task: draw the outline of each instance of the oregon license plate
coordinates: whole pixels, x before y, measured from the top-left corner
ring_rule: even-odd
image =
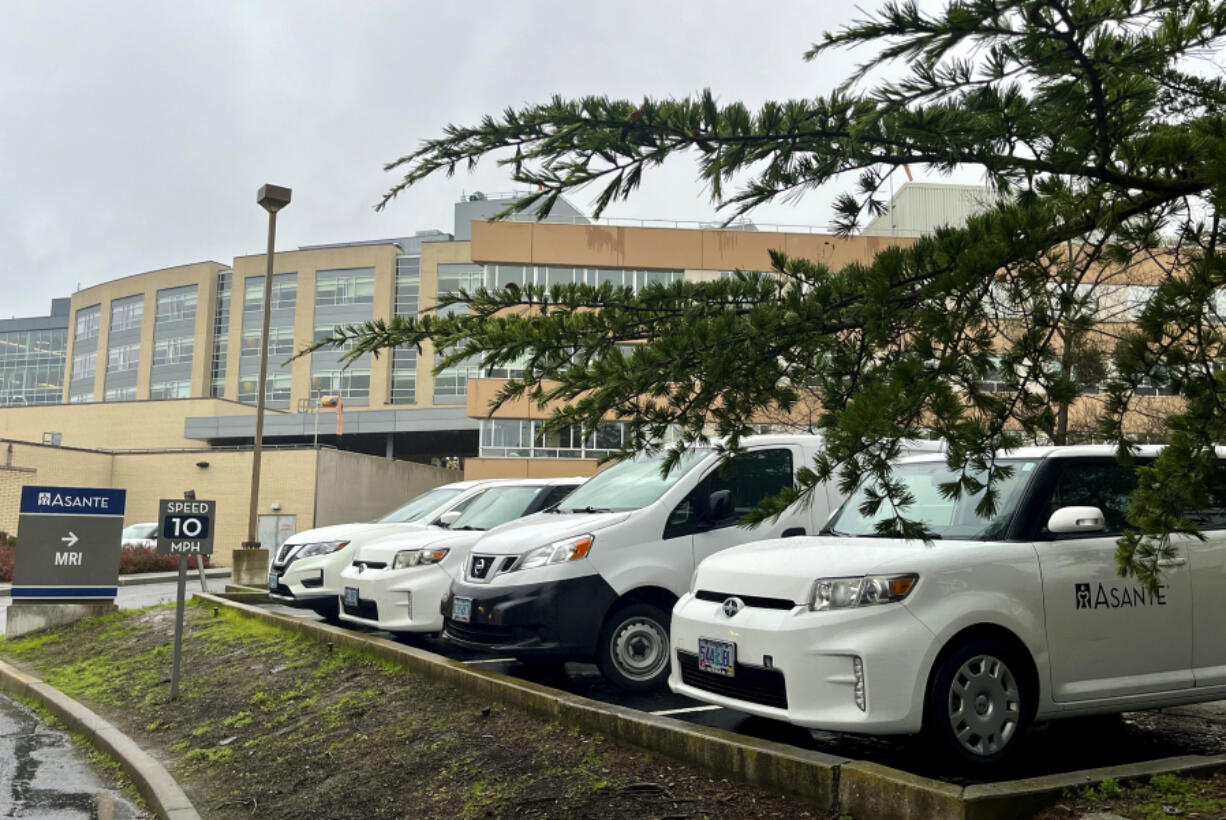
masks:
[[[698,638],[699,669],[705,671],[729,677],[734,676],[736,660],[736,644],[732,642],[703,638]]]
[[[452,619],[456,621],[466,623],[470,621],[472,608],[472,598],[458,596],[453,598],[452,609]]]
[[[270,570],[268,577],[268,588],[274,591],[279,584],[279,575],[275,572]]]
[[[344,606],[357,608],[359,601],[359,592],[357,588],[351,587],[345,587],[343,593]]]

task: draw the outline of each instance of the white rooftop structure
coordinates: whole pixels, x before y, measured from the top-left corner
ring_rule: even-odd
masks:
[[[860,233],[864,236],[917,237],[929,234],[939,227],[961,225],[967,218],[985,210],[992,205],[996,197],[988,186],[921,182],[906,182],[891,199],[884,213],[871,220]]]

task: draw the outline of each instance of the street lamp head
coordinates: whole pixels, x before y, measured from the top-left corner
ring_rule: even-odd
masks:
[[[291,189],[270,184],[266,184],[259,189],[256,202],[270,212],[275,213],[290,203],[292,193]]]

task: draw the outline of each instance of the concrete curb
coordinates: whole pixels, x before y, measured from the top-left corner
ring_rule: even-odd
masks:
[[[117,728],[87,708],[51,686],[0,660],[0,690],[16,697],[30,698],[38,702],[65,724],[69,730],[83,734],[94,745],[114,758],[132,780],[139,792],[158,817],[164,820],[201,820],[199,815],[182,789],[163,766]]]
[[[196,594],[195,598],[240,611],[264,622],[335,644],[358,648],[408,669],[497,701],[523,708],[548,718],[623,741],[690,763],[711,773],[812,800],[816,809],[838,811],[856,818],[890,820],[949,818],[956,820],[1018,820],[1058,801],[1066,791],[1111,779],[1124,783],[1161,774],[1206,775],[1226,768],[1226,755],[1177,757],[983,785],[961,786],[869,762],[851,760],[608,704],[464,664],[418,648],[310,620],[275,613],[244,602],[267,599],[258,589],[223,595]]]
[[[122,576],[118,578],[118,587],[149,585],[161,583],[173,582],[177,580],[178,572],[145,573]],[[231,567],[215,567],[204,570],[207,579],[214,579],[229,578],[231,574]],[[0,597],[6,597],[11,595],[11,583],[0,583]],[[187,579],[189,583],[194,582],[199,583],[197,571],[189,569]]]

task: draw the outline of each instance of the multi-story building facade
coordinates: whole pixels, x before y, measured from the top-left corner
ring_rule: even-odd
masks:
[[[0,407],[55,404],[62,400],[64,388],[65,355],[68,333],[70,302],[68,298],[52,299],[51,311],[47,316],[5,319],[0,319]]]

